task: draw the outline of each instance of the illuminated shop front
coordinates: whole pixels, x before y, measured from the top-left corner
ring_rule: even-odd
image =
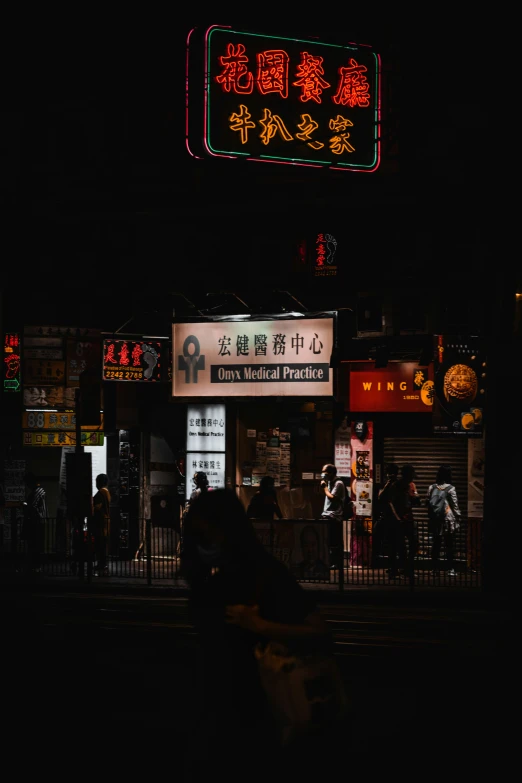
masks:
[[[368,537],[363,547],[352,547],[352,564],[358,566],[378,566],[379,562],[372,550],[372,527],[376,520],[378,491],[386,482],[386,464],[413,464],[416,472],[416,487],[421,497],[425,497],[429,485],[434,482],[439,464],[451,465],[462,517],[457,546],[460,572],[463,576],[477,571],[480,565],[480,540],[483,511],[484,479],[484,411],[486,384],[484,347],[481,341],[470,338],[435,336],[433,360],[423,365],[413,362],[390,361],[383,367],[376,368],[375,362],[342,362],[340,379],[342,394],[352,425],[352,467],[357,470],[357,453],[366,453],[369,461],[369,477],[362,483],[352,471],[352,497],[355,502],[359,533]],[[414,510],[419,546],[415,567],[419,573],[430,568],[431,541],[428,532],[427,508],[423,505]]]
[[[324,499],[317,480],[323,464],[333,459],[332,418],[334,394],[334,373],[330,364],[334,344],[335,314],[328,312],[312,317],[263,316],[240,320],[197,321],[173,324],[173,343],[172,399],[174,404],[184,404],[187,418],[186,462],[188,478],[197,470],[206,470],[212,485],[234,487],[246,508],[264,475],[273,478],[285,522],[275,524],[276,548],[280,556],[291,564],[300,558],[300,536],[304,521],[294,524],[291,520],[313,520],[320,516]],[[326,560],[328,556],[327,528],[317,523]],[[263,524],[258,524],[259,532],[263,537]]]

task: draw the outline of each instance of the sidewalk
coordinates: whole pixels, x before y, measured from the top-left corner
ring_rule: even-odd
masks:
[[[338,583],[301,583],[304,589],[314,594],[318,603],[326,603],[411,605],[431,607],[458,607],[489,609],[504,608],[506,596],[485,592],[482,588],[459,587],[456,583],[448,587],[437,585],[419,585],[411,589],[409,583],[368,585],[358,584],[345,584],[341,591]],[[28,591],[79,593],[153,596],[189,598],[189,589],[183,579],[153,579],[149,585],[146,578],[125,576],[103,577],[93,576],[90,581],[71,574],[64,575],[34,574],[30,576],[16,572],[13,568],[0,567],[0,589]]]

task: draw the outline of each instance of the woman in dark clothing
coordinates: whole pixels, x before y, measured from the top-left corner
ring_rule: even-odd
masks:
[[[32,473],[27,473],[25,477],[26,484],[29,491],[26,504],[24,506],[24,533],[27,543],[27,556],[28,570],[37,574],[40,570],[42,553],[44,548],[45,522],[47,516],[46,493],[36,476]]]
[[[282,519],[283,515],[278,503],[274,483],[274,479],[270,476],[264,476],[260,482],[259,490],[253,495],[247,508],[247,514],[248,518],[262,520],[267,520],[272,521],[275,515],[278,519]]]
[[[254,650],[258,642],[280,641],[295,649],[304,641],[308,647],[328,648],[330,641],[329,632],[313,601],[289,572],[285,565],[272,556],[259,541],[239,499],[232,490],[220,489],[202,495],[191,503],[186,515],[182,573],[190,588],[190,605],[203,650],[204,707],[201,720],[193,732],[194,742],[187,755],[187,780],[208,780],[210,776],[223,774],[228,781],[252,779],[266,780],[273,773],[277,748],[275,730],[258,673]]]

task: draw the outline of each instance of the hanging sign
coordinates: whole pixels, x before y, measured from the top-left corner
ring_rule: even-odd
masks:
[[[20,391],[21,387],[20,335],[17,333],[9,332],[4,335],[3,360],[3,389],[7,392],[15,392]]]
[[[436,335],[436,344],[437,365],[434,384],[435,394],[433,416],[433,431],[438,434],[452,434],[481,438],[483,433],[486,393],[487,369],[484,340],[477,337]]]
[[[76,432],[76,414],[73,412],[52,412],[43,410],[41,411],[25,411],[23,414],[23,429],[34,430],[47,430],[51,431],[56,430]],[[100,414],[101,422],[99,426],[82,426],[81,429],[86,431],[103,430],[103,413]]]
[[[142,340],[138,341],[105,339],[103,343],[103,380],[120,381],[133,381],[154,382],[161,380],[161,374],[163,346],[161,342]]]
[[[184,323],[173,324],[173,347],[174,363],[172,392],[174,397],[289,396],[331,396],[333,392],[333,374],[329,365],[333,346],[333,317],[312,319],[286,319],[263,321]]]
[[[353,43],[340,44],[315,38],[298,38],[264,34],[215,25],[205,29],[196,28],[189,36],[189,55],[187,59],[187,112],[188,148],[193,155],[258,160],[352,171],[371,172],[379,167],[380,83],[380,57],[370,46]]]
[[[57,432],[23,432],[23,446],[76,446],[76,433],[65,431]],[[104,442],[104,432],[81,432],[81,446],[103,446]]]

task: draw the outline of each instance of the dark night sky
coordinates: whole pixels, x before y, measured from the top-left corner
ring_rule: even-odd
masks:
[[[141,21],[127,19],[116,29],[101,21],[95,33],[76,26],[74,35],[59,35],[58,28],[31,50],[3,96],[6,119],[2,127],[2,191],[6,229],[9,297],[4,295],[4,320],[39,310],[38,317],[74,317],[82,308],[114,328],[134,309],[162,305],[165,293],[286,288],[318,304],[317,286],[288,262],[300,237],[326,221],[350,247],[350,257],[334,290],[323,285],[324,303],[346,298],[370,282],[389,283],[399,270],[404,280],[427,280],[437,258],[451,259],[453,277],[465,279],[469,256],[487,244],[477,156],[481,146],[473,134],[478,96],[469,72],[479,46],[471,32],[460,42],[456,29],[439,36],[432,28],[404,27],[404,18],[351,12],[342,22],[335,16],[310,22],[249,25],[236,17],[233,24],[285,34],[290,28],[294,34],[371,43],[382,55],[390,95],[383,95],[385,115],[396,124],[400,173],[391,173],[386,161],[375,175],[331,174],[279,166],[234,167],[234,162],[192,161],[184,149],[185,40],[193,20],[147,15]],[[260,197],[244,199],[231,210],[220,199],[224,182],[251,185],[253,177]],[[440,82],[448,63],[465,78],[466,90],[459,89],[449,77]],[[265,212],[283,215],[267,232],[259,219]],[[227,23],[213,16],[194,23]]]

